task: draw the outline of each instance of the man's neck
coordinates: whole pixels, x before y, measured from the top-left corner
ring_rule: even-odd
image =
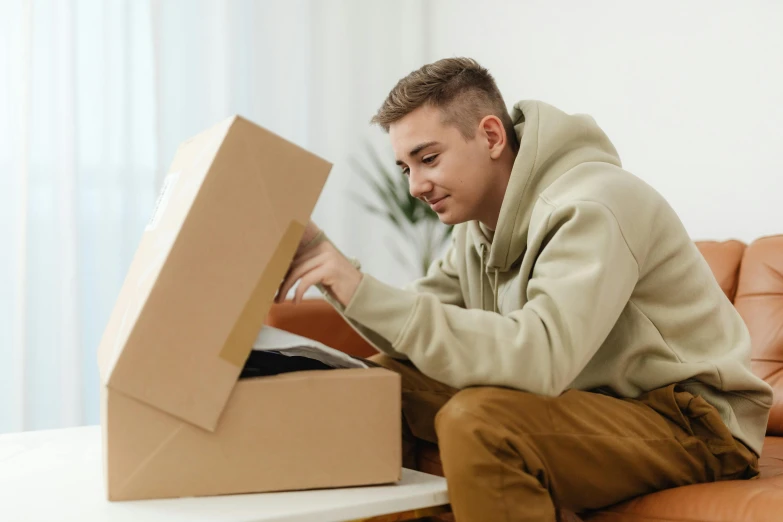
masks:
[[[487,229],[493,233],[497,227],[501,208],[509,182],[517,151],[508,147],[498,159],[498,172],[493,175],[498,181],[496,188],[490,195],[487,202],[485,215],[479,220]]]

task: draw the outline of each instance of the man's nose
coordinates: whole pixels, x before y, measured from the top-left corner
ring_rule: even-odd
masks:
[[[409,176],[409,191],[412,196],[419,199],[428,197],[426,196],[432,193],[432,184],[425,176],[412,170],[411,169]]]

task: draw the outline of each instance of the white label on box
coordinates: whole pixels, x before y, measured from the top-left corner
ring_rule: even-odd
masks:
[[[170,199],[173,188],[180,175],[180,171],[176,171],[168,174],[163,181],[163,185],[155,206],[152,216],[144,231],[154,230],[158,225],[167,206]]]

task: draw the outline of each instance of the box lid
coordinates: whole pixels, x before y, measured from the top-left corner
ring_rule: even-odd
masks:
[[[98,359],[103,384],[205,429],[213,431],[263,323],[279,285],[286,272],[332,165],[328,162],[236,115],[180,145],[124,282],[100,344]]]

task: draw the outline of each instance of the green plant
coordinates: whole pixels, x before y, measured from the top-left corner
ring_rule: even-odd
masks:
[[[348,160],[369,186],[377,199],[377,203],[364,201],[364,197],[353,193],[364,209],[389,221],[399,233],[404,245],[412,240],[414,248],[407,256],[394,244],[390,245],[391,251],[400,262],[417,271],[419,276],[425,275],[430,265],[441,251],[451,234],[453,227],[449,225],[443,225],[436,214],[427,203],[410,195],[408,179],[401,174],[398,167],[390,160],[387,164],[371,144],[367,143],[365,147],[370,164],[369,168],[353,156]],[[415,256],[412,263],[411,256]]]

